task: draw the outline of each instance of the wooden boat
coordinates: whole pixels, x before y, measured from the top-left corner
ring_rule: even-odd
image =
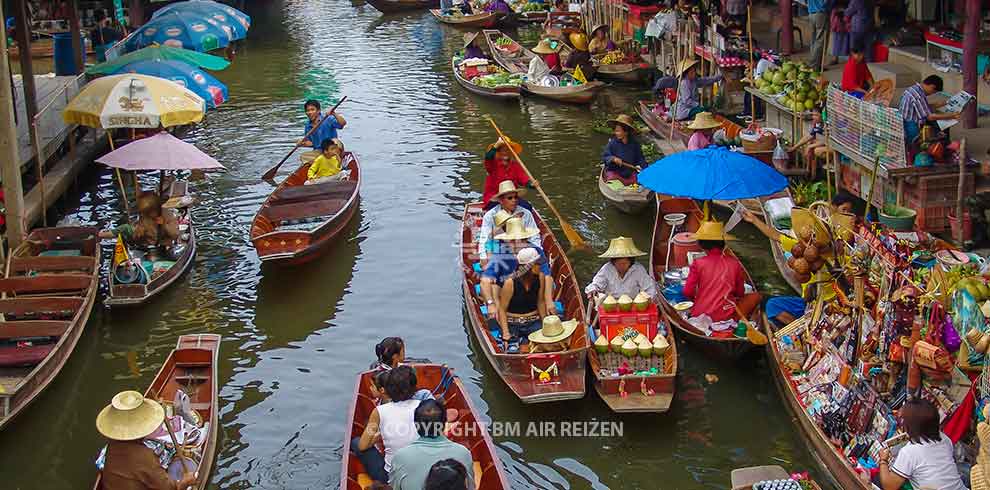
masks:
[[[480,293],[480,276],[475,270],[477,244],[474,239],[480,228],[483,215],[483,203],[470,203],[465,210],[462,226],[462,247],[463,291],[472,330],[483,352],[497,373],[515,394],[525,403],[537,403],[582,398],[585,393],[585,359],[589,344],[584,313],[583,295],[575,277],[571,264],[552,232],[537,212],[533,213],[541,233],[544,251],[550,263],[556,289],[554,295],[563,308],[558,314],[562,320],[576,319],[581,323],[570,339],[570,348],[565,351],[547,354],[508,354],[501,351],[488,329],[486,318],[482,311],[485,302]],[[540,375],[551,370],[558,372],[558,376],[551,376],[548,382],[541,382]]]
[[[516,23],[542,23],[546,21],[549,15],[551,20],[561,20],[569,18],[579,18],[581,13],[562,11],[532,11],[520,12],[516,11],[514,15]]]
[[[58,227],[37,229],[31,232],[25,241],[12,251],[8,259],[5,276],[0,282],[0,312],[3,316],[0,322],[0,430],[4,427],[42,392],[62,369],[75,347],[87,323],[99,286],[100,261],[99,230],[93,227]]]
[[[869,483],[864,483],[854,468],[847,463],[847,459],[839,452],[815,421],[808,414],[799,397],[795,387],[790,378],[790,369],[780,362],[780,355],[769,320],[763,314],[762,318],[765,332],[770,339],[769,350],[771,356],[770,369],[784,404],[788,409],[800,430],[806,445],[812,452],[820,466],[838,482],[837,487],[846,490],[871,490],[873,486]]]
[[[251,229],[251,240],[261,261],[285,264],[297,264],[309,261],[319,256],[354,216],[358,208],[360,199],[359,194],[361,171],[357,158],[351,152],[345,152],[342,163],[350,172],[349,179],[305,185],[310,162],[302,164],[277,187],[261,207],[253,221]]]
[[[657,201],[657,211],[650,254],[650,270],[660,285],[664,283],[663,275],[666,271],[667,249],[671,228],[664,218],[667,213],[682,213],[688,216],[682,226],[684,231],[693,232],[697,230],[704,215],[692,199],[671,198]],[[751,341],[744,337],[721,338],[708,336],[687,322],[661,294],[661,306],[669,322],[681,333],[680,337],[695,345],[710,356],[721,360],[732,361],[738,360],[756,347]],[[757,326],[760,316],[760,308],[757,308],[750,317],[752,324]],[[752,286],[755,284],[747,274],[746,282]],[[726,254],[732,254],[731,249],[725,248]]]
[[[367,3],[384,14],[418,10],[439,8],[440,0],[367,0]]]
[[[635,83],[642,81],[647,74],[651,65],[644,62],[642,63],[600,64],[595,64],[596,72],[595,77],[607,80],[620,82]]]
[[[790,478],[790,474],[782,467],[776,465],[762,466],[741,468],[733,469],[730,475],[731,490],[752,490],[753,486],[760,482],[774,480],[786,480]],[[811,490],[821,490],[821,488],[814,480],[808,481]]]
[[[150,261],[143,259],[147,256],[142,251],[128,250],[129,255],[134,262],[140,261],[144,270],[137,275],[126,269],[132,265],[111,264],[109,296],[103,302],[108,306],[134,306],[146,303],[177,281],[193,264],[197,249],[195,226],[187,209],[181,210],[188,229],[177,239],[174,248],[175,261]],[[180,197],[186,195],[187,183],[183,181],[177,181],[171,186],[170,197]],[[150,275],[146,272],[148,267],[152,268]]]
[[[430,9],[431,13],[439,22],[457,27],[472,28],[490,28],[496,26],[504,16],[504,14],[493,12],[485,12],[469,15],[444,15],[441,9]]]
[[[770,240],[771,251],[775,262],[781,274],[790,287],[800,296],[802,293],[802,285],[797,277],[797,273],[787,265],[787,260],[785,256],[785,251],[778,240]],[[761,211],[765,203],[770,200],[783,197],[790,197],[790,191],[786,189],[785,190],[771,196],[758,199]],[[763,218],[765,223],[772,228],[783,233],[783,230],[778,230],[769,213],[761,212],[760,214]]]
[[[508,85],[492,88],[476,85],[462,76],[455,62],[456,58],[452,58],[451,63],[452,71],[457,82],[468,91],[475,94],[495,99],[504,100],[514,100],[519,98],[521,94],[521,88],[518,86],[510,86]]]
[[[177,391],[181,390],[189,396],[192,408],[204,424],[208,424],[208,432],[200,451],[195,451],[201,455],[200,461],[187,457],[186,461],[195,466],[194,472],[198,472],[198,479],[193,489],[204,490],[208,484],[217,449],[217,437],[219,432],[218,413],[218,354],[221,337],[215,334],[191,334],[180,336],[175,349],[170,354],[145,393],[144,397],[158,400],[165,405],[170,405]],[[98,474],[93,489],[98,490],[102,488],[101,474]]]
[[[561,102],[579,104],[586,104],[591,102],[599,90],[604,87],[604,83],[597,81],[590,81],[584,84],[562,87],[549,87],[523,82],[522,87],[523,92]],[[496,40],[503,36],[508,37],[499,30],[484,30],[483,35],[496,62],[511,73],[527,73],[530,61],[537,55],[514,40],[511,48],[503,49],[496,44]],[[562,49],[561,54],[562,58],[566,56]]]
[[[438,399],[442,401],[448,412],[448,439],[463,445],[470,450],[474,464],[475,488],[479,490],[508,490],[510,485],[499,460],[492,440],[487,429],[478,418],[478,414],[461,382],[448,367],[435,364],[415,364],[418,388],[431,390]],[[349,424],[345,432],[344,440],[348,448],[351,440],[361,435],[370,416],[377,403],[370,394],[369,387],[374,371],[360,373],[354,387],[355,397],[348,414]],[[343,453],[340,490],[366,490],[372,482],[357,457],[348,449]],[[450,383],[446,389],[442,388],[446,381]],[[452,412],[456,410],[456,418],[452,420]]]
[[[664,353],[661,372],[656,375],[645,375],[603,376],[601,369],[606,356],[613,355],[612,353],[600,354],[593,348],[588,351],[589,364],[595,379],[594,386],[600,397],[612,411],[620,413],[663,413],[669,410],[674,397],[676,381],[678,360],[676,342],[672,330],[668,326],[666,338],[669,344],[668,350]],[[654,394],[648,394],[647,390],[652,390]],[[624,391],[626,396],[620,395]],[[597,331],[597,319],[595,323]]]
[[[615,190],[608,186],[604,178],[604,166],[600,171],[598,182],[598,188],[606,201],[621,211],[630,214],[635,214],[640,212],[648,206],[654,199],[654,194],[647,188],[638,185],[635,190],[628,188],[620,190]]]

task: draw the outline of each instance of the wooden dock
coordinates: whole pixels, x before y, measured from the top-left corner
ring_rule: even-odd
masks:
[[[66,139],[67,134],[76,126],[64,123],[62,119],[62,110],[85,83],[85,79],[79,79],[75,76],[57,76],[50,74],[46,75],[34,75],[39,115],[38,119],[39,137],[42,148],[38,149],[46,156],[51,156]],[[14,78],[15,109],[18,134],[18,152],[22,167],[32,162],[34,157],[34,150],[31,139],[29,127],[32,122],[27,119],[22,78],[18,73]],[[69,84],[68,90],[63,89]]]

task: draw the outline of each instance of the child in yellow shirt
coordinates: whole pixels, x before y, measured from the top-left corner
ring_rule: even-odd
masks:
[[[342,143],[338,138],[324,140],[321,146],[322,153],[313,161],[308,170],[306,185],[323,182],[330,180],[339,180],[347,174],[341,175],[342,167],[341,163],[344,151]]]

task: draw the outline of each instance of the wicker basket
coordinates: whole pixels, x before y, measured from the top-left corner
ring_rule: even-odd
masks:
[[[772,151],[776,148],[777,138],[771,133],[762,133],[758,139],[752,140],[746,138],[745,135],[741,135],[742,146],[745,152],[750,153],[755,152]]]

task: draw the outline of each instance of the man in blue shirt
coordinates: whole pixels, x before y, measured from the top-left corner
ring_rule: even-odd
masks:
[[[470,483],[467,488],[474,488],[474,478],[472,455],[468,448],[445,437],[444,430],[447,420],[445,408],[441,402],[434,400],[428,400],[420,403],[414,412],[414,422],[420,438],[395,452],[389,474],[389,484],[393,490],[422,490],[428,474],[433,465],[442,460],[453,459],[459,462],[465,467]]]
[[[318,149],[322,147],[323,141],[330,140],[338,138],[338,129],[343,129],[346,125],[346,120],[337,112],[327,114],[321,117],[321,106],[318,100],[309,99],[305,102],[304,109],[308,119],[305,128],[304,133],[309,135],[298,142],[300,146],[313,148],[313,151],[306,152],[302,157],[303,161],[310,161],[320,154]],[[319,126],[312,134],[308,133],[314,128],[314,124]],[[312,153],[311,158],[307,159]]]
[[[830,12],[832,7],[831,0],[808,0],[807,4],[809,15],[809,19],[812,29],[811,49],[809,65],[816,70],[823,71],[823,58],[825,47],[827,34],[829,27]]]

